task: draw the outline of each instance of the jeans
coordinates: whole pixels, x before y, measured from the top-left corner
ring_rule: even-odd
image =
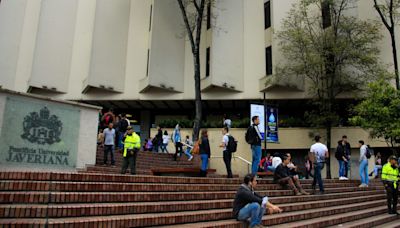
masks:
[[[267,171],[274,172],[275,172],[276,168],[272,166],[267,166]]]
[[[379,169],[380,171],[382,169],[382,165],[375,165],[374,170],[375,177],[376,175],[377,177],[379,173]]]
[[[233,177],[231,169],[231,165],[232,153],[227,150],[226,150],[224,151],[223,152],[223,158],[226,168],[227,172],[227,176],[228,178],[232,178]]]
[[[361,185],[362,184],[368,185],[369,181],[368,172],[368,161],[369,160],[365,159],[360,162],[359,172],[361,181]]]
[[[312,188],[315,189],[316,185],[316,183],[318,183],[320,191],[320,192],[324,192],[323,179],[322,181],[321,170],[323,169],[324,165],[324,163],[321,163],[319,162],[314,164],[314,179],[312,184]]]
[[[342,160],[338,160],[339,164],[339,177],[344,177],[345,175],[345,165],[346,165],[344,161]]]
[[[208,155],[206,154],[200,154],[201,160],[201,169],[202,171],[206,171],[208,167]]]
[[[187,158],[191,158],[192,157],[191,152],[190,154],[191,148],[189,147],[187,147],[185,151],[185,154],[189,157]]]
[[[160,146],[162,152],[164,152],[169,153],[167,149],[167,147],[168,143],[164,143],[166,144],[162,143]]]
[[[118,135],[118,148],[122,150],[123,148],[123,144],[124,146],[123,141],[123,137],[125,133],[126,132],[119,132]]]
[[[115,164],[114,151],[114,145],[105,145],[104,148],[104,164],[107,164],[108,157],[108,153],[112,154],[111,155],[111,165],[114,165]]]
[[[253,145],[251,146],[252,154],[252,172],[250,172],[254,175],[256,175],[258,170],[258,166],[260,162],[261,158],[261,146],[257,145]]]
[[[262,218],[265,213],[265,211],[266,209],[259,204],[255,202],[254,203],[250,203],[248,204],[239,211],[238,218],[239,221],[248,221],[246,220],[250,219],[250,227],[253,227],[257,225],[262,224]]]

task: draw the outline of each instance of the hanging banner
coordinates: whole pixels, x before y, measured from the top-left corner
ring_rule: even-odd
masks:
[[[252,117],[254,116],[258,116],[260,121],[260,123],[258,126],[260,132],[262,137],[262,140],[264,140],[265,136],[265,112],[264,105],[255,104],[251,104],[250,107],[250,125],[253,124],[251,120]]]
[[[278,109],[273,107],[268,107],[266,111],[267,121],[267,142],[276,143],[280,142],[279,141],[278,132]]]

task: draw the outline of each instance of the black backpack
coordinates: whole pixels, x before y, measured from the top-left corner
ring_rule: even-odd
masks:
[[[367,159],[370,159],[371,157],[371,151],[369,150],[371,150],[368,145],[366,149],[366,154],[365,155]]]
[[[245,134],[245,139],[248,144],[253,144],[254,142],[253,132],[254,130],[253,126],[249,126],[247,129],[247,130]]]
[[[341,160],[342,158],[342,151],[345,149],[340,145],[339,145],[336,150],[335,155],[335,156],[337,160]]]
[[[228,152],[233,153],[237,151],[237,142],[233,136],[229,135],[228,136],[228,143],[226,149],[227,147]]]

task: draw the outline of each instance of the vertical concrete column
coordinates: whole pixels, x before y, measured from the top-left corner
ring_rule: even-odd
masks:
[[[145,110],[140,112],[140,126],[141,132],[140,134],[142,142],[147,138],[149,138],[150,134],[151,122],[151,112],[147,110]]]

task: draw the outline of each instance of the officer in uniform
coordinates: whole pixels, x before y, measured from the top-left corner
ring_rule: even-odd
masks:
[[[123,159],[123,163],[121,173],[125,174],[129,164],[131,174],[134,175],[136,174],[136,161],[137,155],[141,146],[140,138],[133,130],[131,126],[127,126],[127,132],[125,133],[123,141],[124,143]]]
[[[387,198],[388,209],[388,213],[391,214],[400,215],[397,211],[398,194],[399,176],[399,172],[397,162],[397,158],[394,156],[390,156],[388,160],[388,163],[384,165],[382,169],[382,173],[381,177],[386,190]]]

